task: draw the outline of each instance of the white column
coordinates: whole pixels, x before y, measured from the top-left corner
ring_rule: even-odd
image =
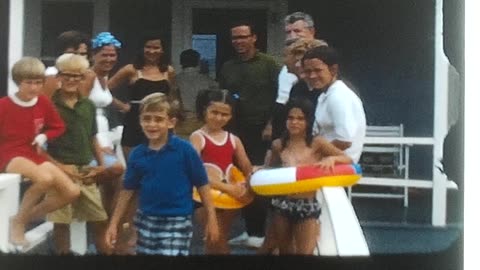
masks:
[[[480,61],[480,52],[477,45],[480,44],[480,35],[478,35],[478,27],[480,20],[478,13],[480,9],[480,1],[476,0],[466,0],[465,3],[465,126],[464,135],[465,141],[464,188],[465,195],[464,203],[464,269],[475,269],[474,265],[478,265],[478,243],[480,243],[480,235],[477,230],[480,226],[480,220],[478,217],[478,210],[480,203],[480,198],[478,194],[480,188],[480,184],[478,180],[478,170],[479,164],[478,149],[480,149],[478,117],[480,114],[480,107],[478,101],[480,97],[478,79],[478,64]]]
[[[172,63],[174,68],[178,73],[181,69],[180,63],[178,61],[178,57],[185,47],[186,47],[183,42],[184,34],[184,24],[185,26],[184,17],[185,19],[184,11],[186,11],[185,6],[184,0],[176,0],[172,2],[172,8],[171,12],[172,16],[171,35],[171,42],[170,46],[172,55]]]
[[[441,161],[443,157],[443,142],[447,133],[448,99],[448,72],[449,62],[444,52],[443,41],[443,0],[437,0],[435,7],[435,42],[434,46],[435,50],[434,71],[434,127],[433,166],[433,181],[432,224],[435,226],[444,226],[446,223],[446,199],[447,193],[446,184],[447,180],[446,175],[441,172],[438,168],[443,168]]]
[[[8,94],[10,94],[17,90],[17,86],[15,84],[11,79],[11,69],[14,63],[20,59],[23,54],[24,32],[24,0],[10,0],[9,7],[9,27],[8,60]]]

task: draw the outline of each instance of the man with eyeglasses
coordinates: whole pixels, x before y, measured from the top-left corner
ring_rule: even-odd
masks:
[[[218,77],[220,87],[228,90],[237,100],[235,116],[234,131],[240,138],[244,145],[248,156],[253,165],[263,165],[266,152],[270,145],[269,137],[264,136],[271,126],[268,124],[276,96],[277,82],[280,67],[271,56],[260,52],[256,49],[257,36],[253,25],[245,21],[234,23],[230,28],[232,45],[236,53],[236,57],[224,63]],[[265,197],[256,196],[255,200],[243,209],[247,234],[246,244],[253,247],[258,247],[262,244],[265,233],[265,221],[268,202]]]
[[[88,59],[89,45],[90,44],[89,37],[84,33],[74,30],[70,30],[62,33],[57,37],[56,44],[57,55],[59,56],[65,53],[71,53],[75,54],[80,55]],[[45,73],[46,77],[44,86],[42,91],[46,96],[51,97],[54,91],[59,88],[59,81],[56,77],[58,71],[55,66],[51,66],[46,69]]]

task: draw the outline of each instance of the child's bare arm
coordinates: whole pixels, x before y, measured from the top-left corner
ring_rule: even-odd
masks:
[[[269,154],[269,158],[266,159],[265,163],[265,167],[276,167],[280,165],[281,165],[281,160],[280,156],[281,148],[281,143],[280,139],[277,139],[273,141],[270,155]]]
[[[122,218],[127,208],[135,194],[136,194],[134,190],[130,190],[122,189],[119,194],[117,202],[107,230],[105,234],[105,242],[109,248],[113,248],[117,239],[117,228],[121,218]]]
[[[344,164],[348,164],[353,162],[351,158],[344,154],[344,152],[339,149],[325,139],[319,136],[314,138],[312,145],[314,147],[315,151],[319,153],[322,158],[317,164],[318,165],[325,168],[333,168],[334,165],[340,163]]]
[[[208,184],[198,187],[198,191],[204,208],[206,209],[207,219],[205,230],[205,234],[208,240],[212,242],[216,242],[218,240],[219,234],[218,226],[217,221],[216,214],[212,199],[210,193],[210,188]]]

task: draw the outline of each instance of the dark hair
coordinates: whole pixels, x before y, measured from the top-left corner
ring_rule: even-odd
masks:
[[[254,25],[254,24],[247,20],[240,20],[233,22],[230,26],[230,30],[236,27],[242,26],[246,26],[249,27],[250,31],[251,34],[254,35],[258,33],[256,33],[256,29]]]
[[[305,98],[293,98],[288,101],[286,105],[286,113],[288,119],[288,115],[293,108],[298,108],[304,113],[305,119],[307,123],[306,132],[306,140],[307,146],[310,146],[313,140],[312,129],[313,131],[314,113],[315,109],[313,103],[309,100]],[[286,147],[290,137],[288,130],[289,129],[285,129],[281,137],[280,137],[282,148],[283,149]]]
[[[74,30],[69,30],[71,31],[66,31],[61,33],[57,38],[56,43],[56,51],[57,55],[60,55],[64,53],[66,49],[71,48],[77,50],[82,43],[86,45],[87,47],[87,51],[90,47],[90,40],[87,34]]]
[[[205,112],[209,105],[213,102],[220,102],[224,103],[228,105],[232,108],[232,115],[234,111],[235,100],[229,92],[228,90],[224,89],[206,89],[200,91],[197,96],[196,101],[196,113],[199,120],[203,121],[205,116]]]
[[[305,60],[310,59],[317,59],[322,60],[326,65],[331,66],[335,64],[340,64],[340,54],[333,48],[329,46],[319,46],[321,47],[317,47],[307,50],[301,62],[303,66]]]
[[[161,56],[158,63],[157,64],[160,71],[161,72],[166,72],[170,63],[168,57],[166,56],[165,49],[165,45],[162,38],[160,34],[156,33],[146,33],[148,34],[144,34],[143,38],[141,40],[141,44],[139,50],[134,59],[133,64],[134,68],[138,70],[143,68],[145,64],[144,52],[143,51],[145,45],[148,41],[155,40],[160,40],[164,52]]]
[[[182,67],[182,68],[193,67],[197,67],[199,64],[200,59],[200,55],[197,51],[192,49],[188,49],[181,52],[180,57],[180,63]]]

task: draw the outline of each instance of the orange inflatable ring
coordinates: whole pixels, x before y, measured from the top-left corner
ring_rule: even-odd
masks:
[[[226,174],[224,175],[221,169],[217,165],[209,163],[205,163],[204,165],[206,169],[208,177],[211,180],[221,181],[225,179],[232,184],[246,183],[245,177],[241,171],[236,167],[232,165],[228,168]],[[253,195],[251,200],[245,201],[240,201],[221,191],[211,188],[210,191],[214,206],[221,209],[238,209],[243,207],[249,204],[253,199]],[[201,199],[198,192],[196,188],[194,188],[193,193],[193,200],[197,202],[201,203]]]
[[[354,184],[360,179],[362,171],[360,165],[356,164],[340,164],[335,166],[333,170],[325,170],[317,166],[309,165],[311,166],[291,167],[272,169],[262,169],[256,172],[251,176],[250,185],[254,192],[260,195],[285,195],[289,194],[314,191],[326,186],[349,186]]]

